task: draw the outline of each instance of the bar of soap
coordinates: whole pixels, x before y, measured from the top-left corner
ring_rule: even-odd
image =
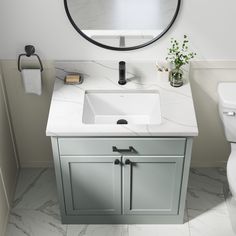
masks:
[[[76,84],[81,83],[81,77],[78,73],[77,75],[69,75],[65,76],[64,82],[66,83],[64,84]]]

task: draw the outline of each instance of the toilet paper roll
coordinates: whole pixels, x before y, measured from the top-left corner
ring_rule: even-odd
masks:
[[[76,84],[80,84],[81,82],[81,78],[79,74],[75,74],[77,75],[67,75],[64,80],[65,84],[73,84],[71,85]]]

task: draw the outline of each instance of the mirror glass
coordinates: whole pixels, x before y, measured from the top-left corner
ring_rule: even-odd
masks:
[[[180,0],[64,0],[66,12],[74,28],[84,37],[95,44],[109,49],[126,50],[136,49],[147,45],[159,39],[172,25],[178,13],[180,4]]]

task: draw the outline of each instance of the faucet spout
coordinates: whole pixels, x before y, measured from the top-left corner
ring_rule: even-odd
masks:
[[[125,85],[127,81],[126,80],[126,65],[125,61],[120,61],[119,64],[119,79],[118,83],[121,85]]]

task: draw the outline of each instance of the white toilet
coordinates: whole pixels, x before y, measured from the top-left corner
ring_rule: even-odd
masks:
[[[230,189],[232,196],[229,197],[227,201],[229,207],[228,207],[233,228],[236,233],[236,82],[223,82],[218,84],[219,106],[219,110],[220,116],[224,126],[225,134],[226,138],[231,144],[231,152],[227,164],[227,177]]]

